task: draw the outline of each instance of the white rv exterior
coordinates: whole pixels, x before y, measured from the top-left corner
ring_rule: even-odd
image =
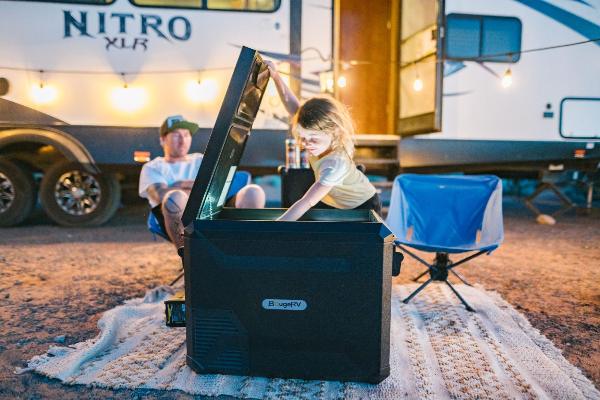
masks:
[[[120,182],[136,185],[141,163],[162,154],[158,139],[158,127],[166,116],[179,114],[201,125],[191,150],[200,152],[206,144],[242,45],[250,47],[279,63],[280,70],[288,76],[291,86],[305,95],[320,92],[319,71],[331,70],[332,44],[332,0],[303,2],[292,0],[117,0],[12,1],[0,0],[0,156],[0,226],[10,226],[25,220],[39,199],[43,209],[56,223],[73,226],[102,224],[112,216],[120,203]],[[272,85],[266,93],[254,125],[253,136],[260,136],[249,144],[241,167],[275,170],[283,158],[288,117]]]
[[[493,164],[503,164],[508,169],[519,163],[528,163],[543,160],[548,162],[590,157],[600,158],[600,40],[572,46],[532,52],[526,50],[600,39],[600,0],[446,0],[446,52],[453,38],[461,39],[465,31],[452,35],[450,21],[454,16],[500,17],[515,21],[521,26],[519,51],[523,51],[515,62],[509,62],[510,55],[499,61],[446,60],[443,80],[442,131],[401,140],[399,147],[401,166],[407,169],[466,168],[468,164],[478,164],[488,168]],[[481,40],[502,42],[508,40],[501,28]],[[506,88],[503,84],[503,77],[509,67],[512,75],[512,84]]]
[[[387,174],[399,171],[500,171],[518,169],[538,172],[547,168],[596,169],[600,155],[600,40],[600,16],[600,0],[407,0],[385,3],[399,21],[375,12],[357,32],[345,30],[349,42],[368,36],[368,25],[386,26],[400,59],[384,62],[366,51],[367,59],[351,59],[339,52],[340,34],[336,21],[351,21],[359,0],[337,3],[332,0],[173,0],[168,7],[141,6],[166,0],[97,0],[92,0],[38,1],[0,0],[0,161],[0,226],[22,221],[35,203],[37,190],[43,207],[57,222],[69,225],[98,224],[106,221],[118,206],[119,181],[135,181],[141,162],[161,154],[155,131],[166,115],[181,114],[202,126],[193,146],[196,151],[206,144],[241,46],[249,46],[280,63],[280,69],[289,76],[291,85],[306,98],[325,89],[340,95],[334,84],[345,72],[371,65],[390,71],[391,89],[382,104],[364,104],[372,110],[381,110],[381,118],[398,121],[398,130],[358,136],[357,157],[370,168],[389,168]],[[272,84],[267,90],[241,165],[272,172],[283,161],[283,141],[287,130],[286,113]],[[83,175],[102,196],[81,215],[50,211],[44,204],[52,201],[57,182],[71,172]],[[175,2],[237,7],[257,5],[266,7],[258,11],[174,8]],[[357,99],[373,77],[363,76],[345,87],[343,95]],[[13,217],[1,219],[7,204],[25,204]],[[590,43],[535,52],[529,50],[585,41]],[[513,85],[503,87],[503,76],[510,69]],[[490,60],[490,48],[509,52]],[[412,79],[422,74],[419,94]],[[40,185],[31,177],[37,172],[44,174]],[[26,196],[20,200],[15,197],[15,188]]]
[[[600,140],[600,40],[586,44],[522,54],[516,63],[484,63],[482,67],[476,62],[464,61],[466,67],[444,78],[443,121],[443,131],[429,137],[434,138],[559,141],[581,139]],[[484,1],[449,0],[446,7],[446,14],[468,14],[513,17],[518,19],[522,24],[521,50],[534,49],[600,38],[600,0],[574,1],[554,1],[544,2],[504,0]],[[596,30],[587,35],[582,26],[572,26],[581,22],[570,18],[579,18],[593,26]],[[502,84],[502,77],[509,66],[512,72],[512,84],[506,88]],[[547,10],[542,2],[557,8]],[[553,113],[552,117],[544,117],[544,113]],[[588,99],[579,101],[569,100],[574,98]],[[561,137],[560,127],[561,117],[563,126]],[[545,8],[536,9],[537,4]],[[549,16],[542,11],[552,12]],[[489,68],[496,76],[483,67]]]
[[[60,2],[0,1],[0,34],[3,39],[0,44],[0,76],[9,80],[9,92],[1,98],[49,115],[70,125],[141,127],[157,127],[166,115],[181,114],[205,127],[212,127],[241,46],[245,46],[285,56],[290,54],[290,12],[292,0],[272,1],[274,10],[264,12],[139,6],[128,0],[115,0],[107,5],[90,5],[83,2]],[[302,68],[306,80],[315,81],[316,85],[305,84],[304,90],[319,92],[318,76],[309,72],[330,69],[331,47],[331,1],[315,0],[302,6],[302,23],[310,24],[311,29],[302,29],[302,48],[316,48],[328,61],[322,61],[312,49],[303,54]],[[255,127],[285,129],[281,122],[271,117],[273,113],[285,114],[275,91],[273,87],[267,94],[263,113],[257,119]],[[40,84],[53,93],[40,96]],[[290,69],[286,63],[281,69]]]

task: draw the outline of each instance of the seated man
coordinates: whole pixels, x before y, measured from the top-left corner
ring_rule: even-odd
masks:
[[[163,149],[164,157],[157,157],[145,164],[141,170],[139,185],[139,195],[149,201],[152,211],[178,251],[182,256],[183,242],[183,229],[181,218],[203,157],[201,153],[188,153],[191,147],[192,135],[199,129],[197,124],[187,121],[181,115],[175,115],[167,118],[160,127],[160,143]],[[244,187],[236,195],[234,205],[238,208],[263,208],[265,204],[265,193],[260,186],[252,184]]]

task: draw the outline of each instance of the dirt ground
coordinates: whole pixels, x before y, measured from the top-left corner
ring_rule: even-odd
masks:
[[[144,224],[147,207],[139,204],[126,207],[106,226],[93,229],[70,229],[54,226],[41,216],[26,226],[0,230],[0,365],[0,398],[57,399],[193,398],[183,393],[142,390],[110,390],[70,386],[30,373],[15,375],[15,368],[24,366],[32,356],[44,353],[50,345],[71,344],[94,337],[98,333],[96,324],[102,313],[129,298],[141,296],[147,289],[168,282],[178,274],[180,262],[169,244],[161,240],[154,241]],[[597,212],[590,215],[568,214],[559,218],[555,226],[538,225],[533,218],[519,203],[509,200],[505,205],[505,243],[490,256],[483,256],[459,269],[464,277],[489,289],[497,291],[560,349],[569,361],[580,369],[600,388],[600,216]],[[406,283],[423,268],[408,259],[395,283]]]

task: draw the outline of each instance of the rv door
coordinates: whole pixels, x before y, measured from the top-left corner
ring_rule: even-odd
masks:
[[[400,12],[399,71],[398,133],[402,136],[406,136],[425,133],[441,131],[442,101],[443,58],[442,52],[444,9],[444,0],[402,0]]]

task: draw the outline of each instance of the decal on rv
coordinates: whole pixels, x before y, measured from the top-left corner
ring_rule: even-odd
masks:
[[[99,12],[95,15],[86,11],[79,11],[63,10],[64,20],[64,38],[72,38],[76,35],[93,38],[100,37],[104,39],[105,50],[116,49],[142,50],[147,51],[150,38],[153,34],[157,37],[171,42],[171,40],[186,41],[190,39],[192,32],[191,22],[183,16],[174,16],[165,21],[159,15],[145,14],[138,15],[131,13],[111,13]],[[93,18],[97,18],[97,31],[92,32],[88,23]],[[140,36],[131,37],[127,34],[139,26]]]

